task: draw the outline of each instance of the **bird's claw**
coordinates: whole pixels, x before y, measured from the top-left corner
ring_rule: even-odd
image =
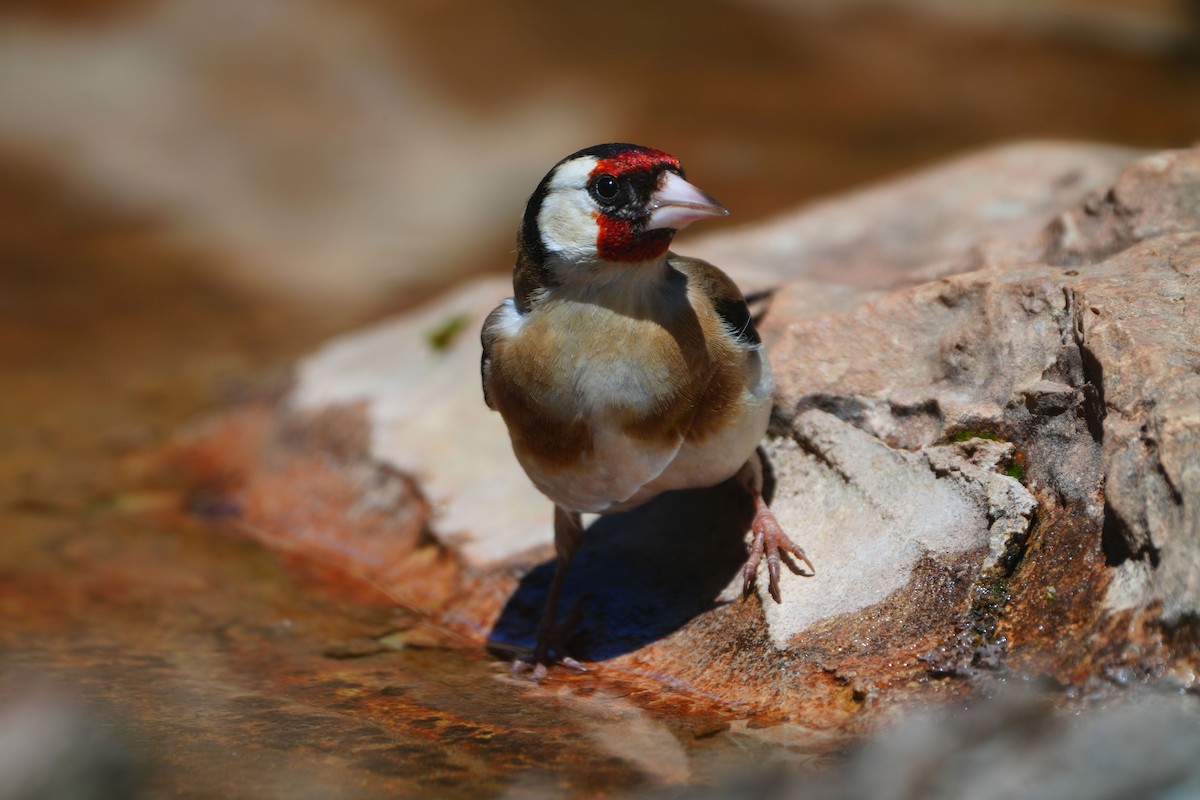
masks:
[[[582,617],[582,610],[578,599],[571,608],[563,625],[546,625],[544,620],[538,632],[538,638],[530,660],[519,659],[513,662],[512,671],[514,675],[523,675],[528,673],[530,680],[540,683],[546,676],[550,667],[558,665],[579,673],[583,673],[589,671],[579,661],[565,654],[565,642]]]
[[[568,656],[563,656],[557,659],[546,658],[539,661],[535,655],[534,659],[513,661],[512,674],[518,676],[528,674],[530,680],[539,683],[547,676],[550,666],[561,666],[578,673],[585,673],[589,670],[578,661]]]
[[[556,659],[551,658],[547,655],[540,658],[536,654],[529,660],[520,659],[513,662],[512,667],[512,674],[516,676],[527,675],[531,681],[539,683],[547,676],[550,666],[561,666],[578,673],[585,673],[589,670],[575,659],[568,656],[562,656]]]
[[[815,568],[801,547],[794,542],[786,535],[761,497],[755,497],[756,513],[752,527],[753,537],[748,558],[743,569],[743,595],[748,597],[755,582],[758,566],[766,555],[769,580],[768,587],[771,597],[778,603],[783,603],[779,585],[780,563],[785,564],[794,574],[808,577],[815,574]],[[794,561],[793,557],[803,562],[809,568],[807,573]]]

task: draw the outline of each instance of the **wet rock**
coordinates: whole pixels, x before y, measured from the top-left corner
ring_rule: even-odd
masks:
[[[385,649],[383,644],[373,639],[361,637],[345,642],[340,642],[332,644],[326,648],[323,654],[328,658],[340,660],[347,659],[360,658],[380,653]]]
[[[563,600],[577,615],[572,651],[612,673],[650,675],[672,689],[701,692],[757,714],[796,715],[814,730],[854,730],[914,697],[953,696],[996,672],[1048,673],[1063,683],[1092,687],[1176,673],[1196,659],[1200,582],[1200,149],[1133,160],[1130,153],[1107,148],[1035,144],[994,149],[752,228],[678,246],[714,260],[749,287],[776,285],[761,331],[778,376],[777,411],[766,448],[774,478],[773,509],[818,567],[816,577],[785,577],[783,605],[739,594],[750,508],[735,484],[673,494],[590,525]],[[280,471],[294,458],[325,459],[329,478],[372,468],[411,480],[407,539],[379,543],[357,573],[435,614],[448,631],[512,654],[528,646],[552,570],[550,503],[532,489],[511,455],[502,421],[483,406],[478,383],[478,327],[487,311],[510,290],[504,278],[466,284],[421,310],[332,342],[300,364],[294,390],[274,414],[278,430],[305,430],[316,417],[359,431],[358,457],[340,456],[337,436],[318,437],[267,462],[247,451],[237,472],[249,476]],[[340,529],[332,513],[327,545],[311,536],[310,554],[354,552],[354,531]],[[242,507],[263,508],[254,491],[288,492],[279,480],[259,481]],[[260,515],[253,526],[285,539],[290,534]]]

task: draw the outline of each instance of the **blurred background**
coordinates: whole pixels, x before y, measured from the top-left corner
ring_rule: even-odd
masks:
[[[1004,140],[1052,137],[1157,148],[1187,146],[1200,138],[1200,0],[758,0],[469,3],[461,0],[5,0],[0,3],[0,362],[9,390],[0,397],[0,420],[50,414],[40,435],[30,425],[10,427],[0,446],[44,456],[47,437],[104,435],[139,441],[212,405],[250,376],[277,369],[334,333],[413,305],[467,275],[510,270],[516,223],[528,193],[557,158],[592,143],[625,139],[679,155],[694,180],[732,209],[722,231],[969,149]],[[49,411],[45,397],[79,405]]]
[[[540,177],[559,157],[589,144],[612,140],[641,142],[678,154],[696,181],[732,208],[734,225],[967,148],[1013,138],[1054,137],[1161,147],[1189,145],[1200,133],[1200,6],[1193,0],[1009,0],[964,4],[946,0],[729,0],[714,2],[497,3],[358,0],[10,0],[0,6],[0,180],[19,195],[30,191],[71,204],[100,225],[136,224],[205,261],[193,267],[204,279],[286,301],[348,304],[399,302],[471,272],[507,269],[520,206]]]
[[[139,458],[215,407],[279,386],[290,362],[332,335],[412,306],[471,274],[509,272],[517,219],[530,190],[559,157],[593,143],[625,139],[679,155],[693,180],[732,209],[722,231],[979,146],[1025,137],[1088,140],[1150,148],[1185,147],[1200,139],[1200,2],[1194,0],[732,0],[477,3],[453,0],[3,0],[0,4],[0,388],[0,551],[0,704],[14,693],[13,666],[67,674],[87,660],[55,639],[65,631],[145,654],[161,653],[163,629],[212,631],[226,612],[163,604],[155,589],[128,590],[133,573],[83,593],[80,576],[109,564],[159,564],[176,558],[158,542],[189,524],[112,516],[178,500],[130,485],[146,479]],[[93,689],[139,717],[139,706],[116,689],[143,674],[117,665]],[[187,705],[203,705],[204,688]]]

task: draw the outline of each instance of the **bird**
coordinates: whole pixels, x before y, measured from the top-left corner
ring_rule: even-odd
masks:
[[[583,539],[582,513],[611,514],[635,508],[666,491],[713,486],[736,476],[753,500],[754,512],[748,557],[743,567],[743,593],[748,597],[762,559],[766,559],[771,597],[780,604],[779,574],[781,562],[797,574],[816,574],[804,550],[787,536],[764,500],[760,442],[768,429],[775,380],[746,300],[732,278],[704,260],[677,255],[669,249],[676,233],[695,221],[728,216],[727,208],[687,181],[679,159],[663,151],[627,143],[608,143],[585,148],[563,158],[544,177],[528,199],[519,225],[512,294],[490,313],[483,322],[481,370],[484,400],[506,423],[514,454],[533,484],[553,502],[556,563],[531,660],[516,663],[539,681],[553,664],[584,670],[565,650],[565,632],[557,624],[559,599],[570,564]],[[808,566],[803,573],[792,557]]]

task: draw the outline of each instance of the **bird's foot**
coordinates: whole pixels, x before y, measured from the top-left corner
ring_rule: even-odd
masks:
[[[532,656],[527,660],[522,659],[514,661],[512,669],[514,675],[523,675],[528,674],[531,680],[538,682],[545,678],[550,667],[557,665],[565,667],[576,672],[585,672],[589,671],[580,662],[566,654],[566,642],[582,616],[578,600],[567,615],[566,621],[560,626],[543,622],[539,628],[537,640]]]
[[[549,655],[539,658],[536,654],[529,661],[519,660],[513,662],[512,671],[514,675],[527,675],[531,681],[540,683],[546,676],[551,666],[561,666],[580,673],[589,671],[580,662],[568,656],[563,656],[556,658],[550,658]]]
[[[785,563],[794,574],[810,577],[815,574],[815,569],[802,548],[791,540],[782,529],[760,494],[754,493],[755,515],[752,525],[753,538],[748,558],[743,569],[743,595],[748,596],[755,581],[758,567],[765,554],[769,576],[769,593],[776,603],[782,603],[779,584],[780,562]],[[807,573],[794,561],[793,557],[803,562],[809,568]]]

